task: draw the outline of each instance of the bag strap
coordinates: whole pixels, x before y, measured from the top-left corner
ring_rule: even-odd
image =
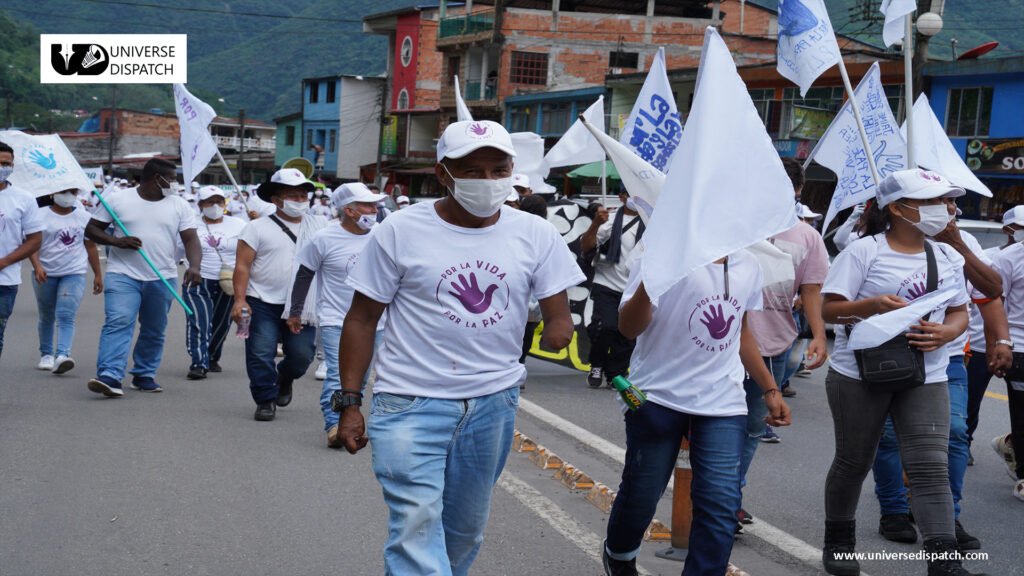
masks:
[[[297,237],[277,216],[272,214],[273,215],[269,215],[269,219],[275,222],[281,229],[293,242],[297,244]]]
[[[925,250],[927,267],[926,286],[926,293],[934,292],[937,288],[938,284],[938,279],[937,264],[934,249],[926,239],[924,245]],[[926,322],[930,319],[931,311],[923,317]]]

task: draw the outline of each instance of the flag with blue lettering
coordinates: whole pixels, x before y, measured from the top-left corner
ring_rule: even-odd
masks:
[[[779,0],[777,64],[777,69],[779,73],[799,86],[802,98],[816,79],[825,71],[841,61],[841,53],[823,0]]]
[[[620,141],[644,160],[659,170],[667,173],[670,159],[679,145],[682,135],[682,122],[667,75],[664,48],[659,48],[633,109],[624,126]]]
[[[828,225],[840,211],[875,197],[876,184],[870,170],[865,150],[849,99],[837,115],[811,154],[811,158],[835,173],[839,180],[821,230],[827,230]],[[889,174],[907,168],[906,145],[890,107],[883,88],[879,66],[876,61],[871,67],[854,92],[878,172],[879,180],[884,179]]]
[[[911,14],[917,9],[916,0],[883,0],[880,9],[884,16],[883,38],[884,42],[887,47],[892,45],[898,41],[903,40],[905,35],[905,20],[906,16]]]
[[[0,131],[0,142],[4,142],[14,150],[14,169],[8,180],[13,185],[28,191],[39,197],[70,189],[75,189],[89,192],[93,190],[93,184],[62,140],[57,134],[43,135],[31,135],[15,130]]]
[[[177,116],[179,122],[181,162],[185,185],[196,179],[218,152],[218,148],[211,135],[208,127],[216,115],[212,107],[192,95],[183,84],[173,84],[173,91]]]

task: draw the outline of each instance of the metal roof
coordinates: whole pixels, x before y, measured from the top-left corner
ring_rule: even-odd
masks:
[[[560,12],[581,12],[646,15],[648,2],[644,0],[560,0]],[[710,18],[712,1],[707,0],[655,0],[655,16],[683,17],[694,18]],[[503,5],[508,8],[518,8],[548,10],[552,10],[552,0],[504,0]],[[495,0],[477,0],[476,4],[493,5]]]

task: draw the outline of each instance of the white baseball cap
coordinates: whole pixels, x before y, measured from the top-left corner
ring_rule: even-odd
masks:
[[[878,187],[875,195],[880,209],[893,202],[902,199],[913,199],[922,200],[947,197],[955,198],[966,194],[965,189],[955,185],[939,174],[934,172],[922,169],[913,169],[894,172],[885,177]]]
[[[528,175],[522,174],[514,174],[512,177],[512,186],[517,187],[530,188],[530,180]]]
[[[799,206],[799,210],[798,217],[802,219],[810,219],[817,220],[822,218],[822,215],[814,212],[807,206],[801,203]]]
[[[1015,224],[1024,226],[1024,206],[1015,206],[1004,213],[1002,220],[1004,226]]]
[[[483,121],[461,121],[448,125],[438,141],[437,148],[437,161],[439,162],[446,158],[453,159],[462,158],[481,148],[490,147],[500,150],[515,158],[516,153],[509,133],[504,127],[493,121],[481,120]]]
[[[332,204],[339,210],[351,203],[358,202],[376,203],[384,199],[385,195],[372,192],[365,184],[356,182],[341,185],[332,193],[331,200]]]
[[[226,196],[225,192],[215,185],[201,186],[198,191],[198,201],[204,201],[216,196],[223,198],[227,197]]]
[[[404,195],[400,195],[396,197],[395,198],[395,203],[401,205],[406,204],[410,204],[410,199],[408,196]]]
[[[310,193],[314,188],[314,183],[308,180],[301,171],[295,168],[282,168],[272,175],[270,182],[265,182],[258,187],[257,191],[257,195],[262,199],[269,202],[279,189],[285,187],[298,187]]]
[[[196,189],[200,188],[200,184],[197,182],[193,181],[192,183],[191,181],[191,187],[192,189]]]

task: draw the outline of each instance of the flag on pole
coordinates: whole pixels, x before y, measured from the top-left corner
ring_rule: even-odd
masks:
[[[664,174],[646,162],[621,143],[607,135],[587,119],[581,123],[593,136],[602,149],[601,156],[603,160],[605,153],[611,159],[629,196],[634,199],[638,213],[645,225],[649,225],[653,211],[666,178]]]
[[[549,172],[549,168],[544,161],[544,139],[536,133],[528,132],[519,132],[510,134],[516,154],[513,173],[527,175],[530,182],[530,188],[536,193],[546,193],[554,188],[543,182]]]
[[[462,96],[459,78],[456,74],[454,77],[454,83],[457,117],[457,121],[472,121],[473,118]]]
[[[966,164],[949,139],[944,128],[935,115],[925,94],[921,94],[913,107],[913,144],[915,163],[919,166],[943,175],[954,184],[987,197],[992,197],[992,191],[979,180]],[[900,133],[906,136],[907,126],[905,122]]]
[[[605,154],[604,150],[590,133],[581,120],[577,119],[548,152],[545,158],[548,167],[556,167],[586,164],[605,160]],[[604,97],[600,96],[582,115],[586,122],[601,133],[605,133]]]
[[[848,99],[820,140],[811,157],[837,175],[838,182],[823,223],[823,231],[840,211],[874,197],[876,188],[852,109],[852,102]],[[892,172],[907,169],[906,145],[890,108],[882,85],[879,66],[876,61],[854,91],[880,180]]]
[[[779,0],[777,63],[777,69],[780,74],[799,86],[802,98],[816,79],[825,71],[841,61],[841,53],[823,0]]]
[[[43,135],[31,135],[15,130],[0,131],[0,140],[10,146],[14,151],[14,169],[9,179],[10,183],[28,191],[39,197],[70,189],[92,191],[94,186],[66,146],[57,134]]]
[[[659,170],[667,173],[671,158],[679,145],[682,134],[682,122],[667,75],[664,48],[659,48],[650,68],[637,100],[624,126],[620,141],[644,160]]]
[[[181,161],[185,184],[192,182],[204,170],[218,150],[208,128],[216,114],[212,107],[190,94],[183,84],[174,84],[173,88],[177,118],[179,122]]]
[[[642,279],[653,302],[692,271],[793,227],[797,222],[792,183],[739,74],[726,45],[715,28],[707,27],[693,103],[678,151],[674,158],[644,238],[646,250],[642,265]]]
[[[883,38],[884,44],[888,47],[899,41],[904,39],[905,33],[905,17],[911,14],[917,9],[916,0],[883,0],[881,4],[881,11],[884,15]]]

